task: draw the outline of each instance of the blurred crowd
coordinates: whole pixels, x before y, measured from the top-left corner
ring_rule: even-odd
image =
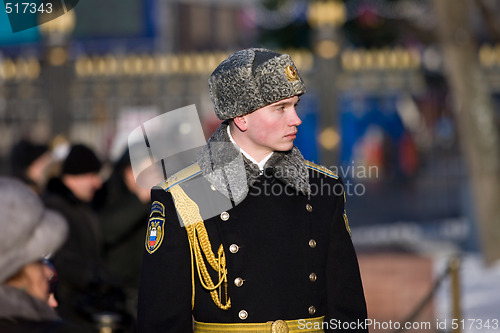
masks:
[[[137,292],[145,230],[149,206],[149,190],[137,186],[133,174],[128,149],[124,150],[120,158],[115,161],[105,161],[89,146],[58,138],[44,145],[23,138],[13,146],[10,155],[10,175],[0,178],[0,206],[2,204],[0,246],[0,332],[117,332],[134,332]],[[38,272],[38,277],[24,276],[33,264]],[[39,283],[34,288],[29,284],[35,281]],[[23,251],[31,251],[29,256],[23,255]],[[12,302],[19,306],[13,307]]]

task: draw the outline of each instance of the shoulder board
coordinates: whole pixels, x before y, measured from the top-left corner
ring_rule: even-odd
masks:
[[[202,173],[198,164],[199,163],[193,163],[193,164],[179,171],[162,182],[156,186],[163,188],[167,192],[171,187],[186,181],[195,177]]]
[[[335,173],[323,166],[319,165],[307,160],[305,160],[305,164],[308,169],[311,169],[335,179],[338,179],[338,177]]]

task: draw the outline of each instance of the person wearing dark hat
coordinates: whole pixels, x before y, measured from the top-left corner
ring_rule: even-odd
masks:
[[[46,176],[45,172],[48,165],[51,163],[52,159],[48,145],[36,144],[26,139],[22,139],[14,145],[11,150],[10,156],[11,172],[12,176],[20,179],[31,187],[35,192],[40,193],[45,185],[46,181]]]
[[[61,181],[68,188],[77,199],[83,202],[90,202],[92,199],[95,193],[102,185],[102,180],[99,175],[99,172],[101,168],[101,163],[93,151],[89,148],[80,144],[78,144],[71,147],[67,157],[63,161],[61,173],[62,173]]]
[[[367,314],[361,278],[344,205],[343,183],[338,176],[326,168],[305,160],[293,143],[301,121],[295,109],[301,95],[305,93],[305,86],[290,56],[265,49],[246,49],[233,54],[221,63],[209,77],[210,93],[217,117],[223,121],[198,154],[196,162],[151,189],[152,203],[148,222],[139,290],[138,332],[193,332],[201,333],[208,332],[315,332],[334,331],[340,328],[350,332],[367,332],[365,325]],[[210,203],[225,197],[229,204],[217,204],[218,211],[210,213],[214,206]]]
[[[8,177],[0,177],[0,227],[1,231],[0,236],[0,332],[5,333],[41,332],[70,333],[84,332],[85,331],[62,320],[49,305],[48,300],[50,292],[50,282],[53,272],[44,262],[43,258],[57,250],[63,243],[67,235],[68,227],[62,216],[53,211],[46,209],[39,198],[27,185],[16,179]]]
[[[96,292],[100,284],[109,279],[102,260],[102,244],[99,224],[97,216],[90,204],[95,192],[101,187],[102,183],[99,173],[101,166],[101,162],[93,151],[85,145],[77,144],[72,146],[62,164],[60,177],[50,179],[42,196],[44,202],[46,206],[59,212],[65,217],[69,225],[69,236],[59,251],[54,254],[53,262],[58,267],[59,279],[59,287],[55,297],[59,303],[58,312],[64,318],[77,322],[82,326],[90,328],[94,327],[92,316],[96,310],[98,299]]]

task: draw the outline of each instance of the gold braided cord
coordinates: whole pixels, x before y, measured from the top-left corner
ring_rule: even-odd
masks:
[[[194,279],[194,261],[195,261],[200,282],[203,288],[209,291],[214,302],[221,309],[226,310],[231,307],[231,303],[227,296],[227,278],[226,259],[222,245],[219,246],[217,258],[213,252],[206,228],[200,214],[198,205],[190,198],[189,198],[179,185],[171,186],[169,190],[173,197],[176,208],[185,226],[190,246],[192,274],[192,307],[194,307],[195,284]],[[218,272],[219,281],[215,285],[207,269],[204,257],[213,269]],[[222,292],[220,288],[223,283],[225,287],[225,304],[222,304]]]
[[[219,276],[219,282],[215,285],[209,285],[205,284],[203,280],[201,278],[200,281],[203,287],[204,288],[210,291],[214,290],[220,287],[226,275],[223,271],[224,276],[221,280],[221,275],[222,267],[218,270]],[[201,261],[197,267],[198,274],[199,276],[203,275],[204,279],[208,281],[210,281],[211,278],[205,265],[204,261]],[[198,245],[195,241],[195,257],[198,258],[202,258],[202,255],[200,251],[199,244]],[[195,228],[194,233],[196,233],[196,229]]]
[[[194,309],[195,297],[195,285],[194,268],[193,255],[193,251],[191,243],[191,241],[188,237],[188,239],[190,246],[191,267],[191,271],[192,289],[192,310]]]

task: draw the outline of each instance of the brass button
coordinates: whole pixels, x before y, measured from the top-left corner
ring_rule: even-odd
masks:
[[[313,208],[312,209],[312,205],[308,204],[306,204],[306,209],[308,212],[312,212]]]
[[[243,310],[241,310],[238,315],[241,320],[244,320],[248,318],[248,314],[247,311]]]
[[[309,276],[309,280],[312,282],[315,282],[317,279],[317,275],[315,273],[311,273]]]
[[[216,191],[217,190],[215,186],[212,184],[211,183],[210,187],[212,191]]]
[[[239,250],[239,246],[235,244],[231,244],[229,248],[229,251],[234,254],[235,252],[236,254]]]
[[[244,281],[242,278],[238,277],[234,280],[234,284],[238,287],[241,287],[243,285]]]
[[[287,323],[283,320],[277,320],[273,322],[271,326],[271,332],[274,333],[288,333],[289,331],[289,329]]]
[[[315,248],[317,244],[315,240],[314,239],[310,239],[309,241],[309,245],[311,248]]]
[[[224,213],[223,211],[220,215],[220,217],[223,221],[227,221],[229,218],[229,213],[224,211]]]
[[[316,308],[314,306],[310,306],[308,309],[309,314],[311,315],[315,314],[316,310]]]

